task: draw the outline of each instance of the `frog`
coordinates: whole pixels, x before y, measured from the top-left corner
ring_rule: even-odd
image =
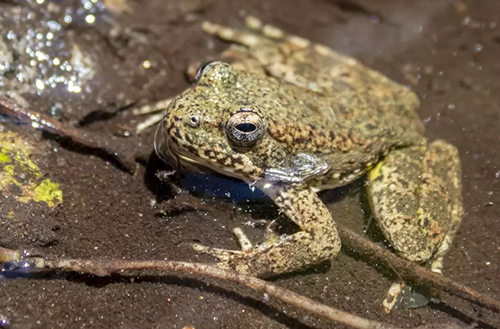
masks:
[[[460,158],[456,147],[441,139],[430,141],[424,135],[424,126],[416,111],[420,108],[419,98],[409,87],[398,83],[355,59],[341,54],[328,47],[285,32],[254,17],[246,17],[246,29],[235,29],[206,21],[201,25],[205,32],[232,44],[218,59],[201,65],[196,73],[194,85],[167,102],[163,101],[159,107],[167,106],[155,133],[155,149],[159,157],[177,167],[188,170],[214,172],[241,180],[262,190],[276,205],[281,213],[295,223],[299,229],[296,233],[271,236],[255,246],[240,229],[235,230],[242,250],[230,250],[197,244],[192,245],[196,251],[210,254],[218,259],[217,266],[257,277],[268,277],[301,270],[334,257],[340,251],[341,243],[334,218],[317,193],[343,186],[365,177],[368,200],[375,222],[396,253],[404,259],[427,266],[434,272],[441,273],[445,256],[460,225],[463,215]]]

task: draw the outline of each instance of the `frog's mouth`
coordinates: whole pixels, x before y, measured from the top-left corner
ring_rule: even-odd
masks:
[[[191,171],[200,171],[212,173],[218,173],[224,175],[233,177],[245,181],[249,180],[243,176],[234,171],[232,167],[223,166],[196,155],[199,151],[194,148],[189,149],[181,145],[173,139],[174,137],[164,133],[165,129],[166,129],[163,124],[159,124],[155,135],[154,144],[156,154],[164,161],[168,163],[176,169],[181,169]]]
[[[160,123],[157,128],[155,135],[154,142],[154,146],[156,153],[162,160],[166,162],[172,166],[176,169],[183,168],[194,168],[198,169],[204,165],[198,160],[191,154],[177,143],[168,133],[166,135],[164,124]]]

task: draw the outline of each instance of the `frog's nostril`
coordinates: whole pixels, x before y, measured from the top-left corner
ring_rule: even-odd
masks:
[[[236,126],[235,128],[242,132],[247,133],[255,131],[257,128],[254,124],[250,123],[241,123],[237,125]]]

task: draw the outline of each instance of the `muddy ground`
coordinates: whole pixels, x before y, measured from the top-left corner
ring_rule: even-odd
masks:
[[[78,26],[72,41],[84,48],[105,40],[96,76],[90,81],[99,95],[88,94],[83,99],[74,94],[69,101],[64,94],[24,92],[18,99],[38,110],[50,113],[58,96],[58,114],[62,121],[117,138],[146,154],[152,150],[153,130],[149,130],[138,139],[122,133],[139,122],[126,107],[132,103],[147,103],[177,94],[188,86],[183,71],[190,61],[216,57],[227,45],[203,34],[199,26],[204,19],[240,28],[243,16],[251,14],[277,26],[355,57],[399,82],[410,85],[423,100],[419,112],[430,139],[442,138],[458,146],[463,167],[464,220],[451,250],[445,259],[444,275],[498,299],[500,295],[500,99],[500,2],[492,0],[448,1],[349,0],[185,1],[156,1],[128,1],[128,7],[115,9],[107,18],[117,24],[119,37],[110,37],[110,26],[100,29],[100,37],[93,41],[93,26]],[[4,123],[5,129],[16,131],[42,151],[34,160],[46,177],[59,184],[63,192],[63,203],[53,209],[37,202],[19,204],[9,197],[2,201],[0,246],[33,249],[44,254],[76,258],[166,259],[172,260],[213,261],[210,257],[196,254],[186,245],[192,241],[220,247],[238,248],[230,230],[253,219],[260,219],[273,208],[272,203],[252,201],[242,206],[230,201],[205,200],[216,209],[161,214],[172,195],[167,184],[159,181],[154,173],[168,168],[155,158],[142,157],[133,176],[88,150],[76,148],[23,126]],[[0,313],[12,328],[182,328],[189,325],[198,328],[343,328],[274,301],[242,287],[213,279],[180,275],[152,276],[138,279],[132,276],[95,277],[82,275],[44,275],[32,277],[5,272],[0,284]],[[417,309],[398,309],[388,316],[382,312],[381,301],[394,276],[376,266],[367,264],[344,250],[329,264],[323,264],[307,271],[277,278],[275,283],[319,301],[362,316],[407,327],[447,323],[474,324],[480,328],[500,328],[499,316],[467,302],[445,294],[442,302]],[[361,202],[360,183],[351,187],[322,194],[336,221],[361,233],[367,223]],[[22,2],[0,0],[0,11],[19,6]],[[247,227],[247,231],[254,240],[262,239],[263,229]],[[19,87],[12,82],[0,85],[4,93]],[[140,65],[146,60],[152,61],[150,69]],[[121,1],[107,1],[108,7]],[[257,206],[261,212],[248,212]]]

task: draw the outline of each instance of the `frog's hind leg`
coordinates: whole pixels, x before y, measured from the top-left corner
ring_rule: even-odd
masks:
[[[421,145],[392,151],[369,173],[368,195],[374,216],[380,228],[398,254],[405,259],[422,264],[428,264],[433,271],[441,273],[443,257],[447,252],[458,229],[462,218],[461,172],[458,154],[456,148],[446,142],[437,140],[429,145],[425,142]],[[385,301],[390,305],[396,295]]]
[[[251,55],[247,48],[233,43],[230,47],[221,54],[221,60],[230,64],[237,70],[242,71],[251,72],[255,74],[260,74],[265,75],[266,73],[264,68],[260,62]]]

